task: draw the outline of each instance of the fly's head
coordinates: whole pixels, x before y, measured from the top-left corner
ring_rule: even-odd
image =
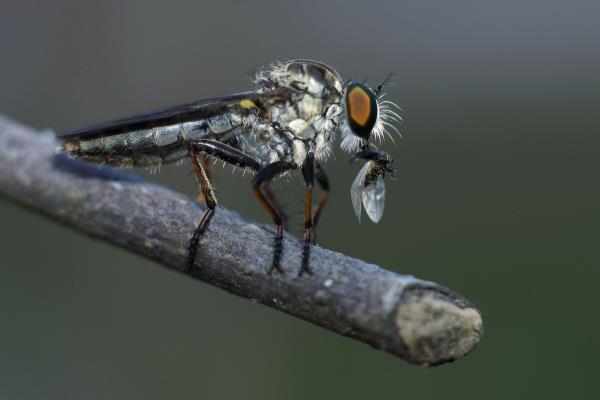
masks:
[[[342,149],[353,154],[352,160],[364,159],[366,162],[359,172],[351,188],[351,197],[355,212],[360,222],[363,205],[367,214],[373,222],[378,223],[383,213],[385,198],[385,186],[384,182],[385,174],[389,173],[393,176],[395,171],[392,167],[393,159],[386,153],[380,150],[371,142],[371,138],[381,143],[387,135],[393,142],[393,138],[388,128],[400,135],[398,129],[392,124],[402,119],[394,108],[399,109],[397,105],[390,101],[383,100],[384,94],[381,94],[381,90],[391,77],[390,75],[385,81],[374,90],[362,82],[348,82],[344,95],[345,123],[342,126]]]

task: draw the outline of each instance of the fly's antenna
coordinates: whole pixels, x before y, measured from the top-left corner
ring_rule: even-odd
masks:
[[[391,74],[390,72],[383,82],[379,85],[377,87],[374,92],[377,97],[381,92],[383,88],[387,85],[391,83],[396,79],[397,75],[397,74],[392,72]]]

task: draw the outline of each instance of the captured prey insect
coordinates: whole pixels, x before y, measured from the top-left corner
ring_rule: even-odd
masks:
[[[131,117],[78,130],[59,137],[61,150],[89,161],[124,166],[156,166],[189,158],[191,162],[207,208],[200,217],[198,225],[188,244],[188,269],[194,268],[200,238],[206,233],[217,205],[205,157],[212,157],[254,173],[252,184],[256,196],[276,224],[272,264],[268,270],[283,272],[281,265],[283,232],[286,228],[287,218],[269,185],[272,179],[300,169],[306,186],[304,214],[304,242],[300,274],[312,272],[309,265],[310,249],[315,237],[314,232],[328,197],[330,185],[322,165],[331,154],[336,132],[342,132],[341,148],[357,159],[366,160],[350,191],[355,212],[360,220],[362,203],[370,219],[378,223],[384,208],[384,177],[387,171],[393,173],[392,158],[371,143],[371,137],[381,141],[386,135],[391,138],[388,128],[398,131],[392,123],[401,120],[394,103],[383,99],[382,89],[388,79],[374,89],[362,82],[352,81],[346,82],[336,70],[322,62],[298,59],[277,62],[257,70],[253,78],[256,90],[224,97],[203,100],[153,113]],[[316,181],[323,191],[313,211],[313,189]]]

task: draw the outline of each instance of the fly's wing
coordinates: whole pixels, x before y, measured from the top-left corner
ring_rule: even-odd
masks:
[[[375,178],[368,182],[366,180],[368,174],[372,166],[372,161],[368,161],[361,169],[358,173],[351,187],[351,196],[353,207],[360,223],[361,217],[362,206],[364,206],[366,212],[370,219],[375,223],[379,222],[383,213],[385,201],[385,187],[383,175],[378,174]]]
[[[221,114],[236,107],[242,107],[242,100],[249,100],[248,104],[254,104],[258,105],[267,100],[275,102],[286,96],[285,91],[279,89],[265,92],[244,92],[224,97],[206,99],[161,110],[154,112],[137,115],[72,131],[60,136],[60,139],[80,138],[84,137],[91,138],[101,135],[108,135],[174,124],[208,118],[215,115]]]

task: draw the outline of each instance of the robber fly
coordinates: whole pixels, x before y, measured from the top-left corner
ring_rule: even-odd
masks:
[[[328,197],[330,185],[322,165],[331,154],[336,132],[341,132],[341,149],[353,155],[352,160],[366,160],[351,188],[351,199],[360,222],[362,204],[371,220],[378,222],[383,212],[385,191],[384,178],[386,172],[393,173],[392,158],[371,143],[371,139],[381,140],[386,135],[391,137],[388,128],[398,131],[392,123],[401,120],[394,103],[384,100],[381,92],[388,79],[374,89],[359,81],[345,81],[337,71],[324,63],[308,60],[289,60],[274,63],[257,70],[252,78],[256,90],[224,97],[203,100],[157,112],[118,120],[78,130],[59,137],[60,150],[89,161],[122,166],[157,166],[190,158],[206,207],[188,244],[188,270],[194,268],[199,242],[207,230],[217,205],[206,160],[212,157],[254,173],[252,184],[256,197],[271,216],[276,226],[272,264],[268,272],[281,271],[282,240],[287,218],[269,185],[273,179],[295,170],[301,170],[306,187],[304,217],[304,242],[300,274],[312,272],[309,266],[310,247],[314,240],[314,232]],[[323,191],[313,211],[313,189],[316,181]]]

